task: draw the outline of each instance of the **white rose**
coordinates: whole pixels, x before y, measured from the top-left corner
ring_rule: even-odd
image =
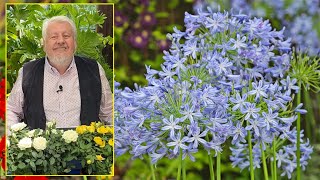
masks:
[[[38,137],[34,139],[33,142],[33,147],[37,150],[44,150],[46,148],[46,144],[47,142],[45,138],[41,137]]]
[[[10,147],[10,143],[9,139],[6,139],[6,143],[7,147]]]
[[[26,138],[22,138],[18,143],[18,146],[21,150],[25,150],[27,148],[31,148],[32,142],[31,138],[27,137],[24,137]]]
[[[11,126],[11,131],[15,132],[19,131],[23,129],[27,126],[23,121],[22,123],[18,123]]]
[[[48,128],[54,127],[52,126],[56,123],[52,121],[49,122],[47,122],[46,125]]]
[[[78,137],[78,133],[76,131],[72,130],[67,130],[69,131],[65,131],[62,136],[62,137],[65,141],[66,143],[75,142],[76,142]]]

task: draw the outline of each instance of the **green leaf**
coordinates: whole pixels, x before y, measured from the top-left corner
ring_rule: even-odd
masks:
[[[68,173],[72,170],[70,169],[66,169],[62,172]]]
[[[38,159],[36,162],[36,165],[38,165],[42,164],[43,160],[42,159]]]
[[[86,147],[84,143],[81,143],[80,146],[81,149],[86,149]]]
[[[107,41],[108,45],[112,45],[113,43],[113,38],[111,36],[107,36],[106,39],[106,43]]]
[[[37,153],[33,151],[32,153],[31,151],[32,156],[35,158],[39,157],[38,156]]]
[[[11,169],[12,173],[13,172],[17,170],[17,166],[11,165],[13,166],[9,166],[9,172],[11,167]]]
[[[56,158],[52,157],[49,159],[50,165],[53,165],[55,163],[55,159]]]
[[[43,160],[43,165],[45,168],[48,164],[46,160]]]
[[[67,156],[66,158],[65,156],[65,161],[70,161],[74,159],[76,159],[72,156]]]
[[[90,175],[92,172],[92,166],[89,166],[88,169],[88,174]]]
[[[21,162],[18,164],[18,168],[20,169],[24,169],[26,167],[25,163]]]
[[[38,157],[42,157],[43,155],[43,151],[40,151],[38,155]]]
[[[17,159],[21,158],[23,155],[24,154],[20,152],[17,156]]]
[[[30,165],[33,169],[34,168],[36,167],[34,162],[32,161],[31,160]]]

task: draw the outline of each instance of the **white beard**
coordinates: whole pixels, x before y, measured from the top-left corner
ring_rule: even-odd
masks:
[[[49,62],[53,64],[51,65],[61,66],[59,67],[64,66],[69,66],[69,65],[73,58],[73,54],[72,56],[57,56],[49,57],[48,55]]]

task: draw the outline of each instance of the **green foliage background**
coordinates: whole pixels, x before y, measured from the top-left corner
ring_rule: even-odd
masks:
[[[7,88],[9,93],[17,77],[18,72],[24,63],[34,59],[40,58],[45,56],[42,47],[42,24],[44,19],[59,15],[64,15],[69,17],[75,22],[77,29],[77,48],[76,55],[86,57],[97,60],[101,64],[105,71],[112,90],[113,88],[113,73],[112,69],[106,62],[106,60],[101,50],[107,46],[113,46],[113,40],[111,36],[106,37],[96,32],[97,25],[101,27],[107,17],[102,13],[98,11],[96,5],[70,5],[63,4],[47,5],[29,4],[31,5],[23,4],[17,4],[15,5],[11,5],[7,7],[7,83]]]

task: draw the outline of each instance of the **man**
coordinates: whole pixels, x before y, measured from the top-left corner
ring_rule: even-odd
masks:
[[[95,61],[80,57],[74,55],[76,48],[76,28],[74,22],[65,16],[56,16],[44,21],[42,29],[43,47],[46,57],[26,63],[19,71],[18,78],[14,85],[7,102],[7,126],[10,127],[14,124],[23,121],[32,129],[37,128],[45,128],[46,121],[55,121],[58,128],[73,128],[82,124],[88,125],[94,121],[102,121],[111,124],[112,114],[112,96],[109,84],[104,71],[100,64]]]

